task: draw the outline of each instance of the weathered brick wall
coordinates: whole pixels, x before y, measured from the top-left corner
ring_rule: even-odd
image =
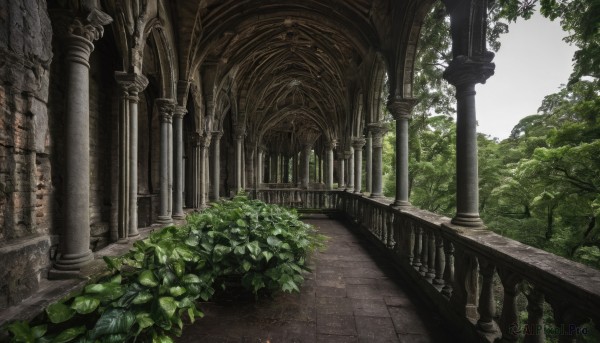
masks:
[[[47,108],[48,98],[49,66],[52,59],[51,45],[52,31],[44,0],[29,0],[25,1],[1,1],[0,6],[0,257],[0,309],[15,303],[36,290],[40,278],[50,262],[50,248],[56,241],[52,227],[52,211],[53,201],[52,168],[49,157],[51,150]]]

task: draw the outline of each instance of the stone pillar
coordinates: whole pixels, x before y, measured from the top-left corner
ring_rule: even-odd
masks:
[[[308,189],[310,180],[310,156],[312,148],[310,145],[306,145],[303,147],[302,156],[302,175],[301,188]]]
[[[159,172],[160,176],[160,197],[159,214],[157,220],[161,225],[167,225],[172,223],[171,213],[169,208],[171,195],[169,195],[170,191],[169,182],[170,177],[169,166],[169,151],[170,147],[169,140],[169,133],[172,123],[173,99],[160,98],[155,101],[159,111],[161,123],[160,132],[160,168]]]
[[[354,182],[354,155],[353,148],[351,148],[345,152],[345,157],[347,161],[347,168],[348,178],[346,188],[345,190],[349,192],[353,192]]]
[[[173,152],[174,156],[173,165],[173,213],[172,217],[176,219],[184,219],[185,215],[183,211],[183,118],[187,111],[185,107],[181,106],[175,106],[173,113]]]
[[[242,156],[243,152],[243,143],[245,132],[244,128],[235,128],[236,158],[236,193],[242,192],[243,188],[243,160]]]
[[[338,189],[345,189],[346,185],[345,180],[345,155],[344,153],[340,153],[338,154],[339,166],[339,176]]]
[[[329,191],[333,189],[334,169],[334,153],[335,143],[332,142],[328,144],[327,149],[327,170],[326,187]]]
[[[475,62],[456,57],[444,73],[444,78],[456,87],[457,111],[456,154],[456,167],[457,187],[456,202],[457,206],[456,215],[452,220],[453,224],[470,227],[484,226],[479,214],[478,154],[477,143],[477,128],[475,98],[475,83],[484,83],[487,78],[493,74],[494,65],[489,62]]]
[[[256,187],[257,189],[261,187],[261,186],[264,181],[264,149],[260,146],[258,147],[257,166],[257,173]]]
[[[366,192],[370,194],[372,191],[372,136],[370,131],[369,130],[368,135],[366,141],[366,176]]]
[[[413,107],[417,102],[413,99],[395,99],[388,104],[389,109],[396,122],[396,167],[395,202],[390,206],[397,208],[410,205],[409,198],[409,121]]]
[[[387,130],[383,123],[370,123],[369,126],[370,131],[372,134],[372,173],[373,171],[372,180],[372,188],[371,197],[375,198],[383,196],[383,178],[382,171],[383,173],[382,162],[383,138],[385,133]]]
[[[223,134],[223,131],[213,131],[212,134],[211,146],[212,158],[212,165],[211,163],[212,175],[211,173],[212,178],[211,182],[212,190],[211,195],[212,193],[211,201],[218,201],[220,198],[220,140]]]
[[[204,134],[200,136],[199,143],[200,154],[199,159],[200,163],[199,188],[199,208],[202,209],[207,207],[207,193],[208,168],[208,158],[207,153],[210,145],[211,139],[212,134]]]
[[[190,166],[188,170],[190,174],[188,178],[189,182],[187,185],[187,193],[190,195],[186,197],[190,200],[188,207],[193,208],[198,208],[199,204],[198,200],[199,198],[198,192],[199,186],[199,164],[198,157],[200,154],[199,150],[200,138],[199,133],[194,132],[189,135],[190,149],[190,154],[188,158],[188,162]]]
[[[354,158],[355,167],[354,170],[355,170],[354,190],[355,193],[362,193],[362,149],[367,141],[363,137],[353,138]]]
[[[477,150],[476,114],[475,99],[475,84],[484,83],[494,72],[495,66],[491,62],[494,56],[492,52],[487,51],[486,28],[487,30],[488,0],[466,0],[447,5],[447,10],[450,15],[450,31],[452,39],[452,60],[442,76],[456,87],[457,111],[456,152],[457,204],[456,215],[452,220],[453,224],[469,227],[484,226],[479,214],[478,155]]]
[[[299,153],[295,152],[292,157],[292,166],[293,164],[292,171],[292,183],[297,186],[301,185],[300,184],[298,174],[298,154]]]
[[[250,142],[246,142],[245,149],[244,160],[245,162],[246,180],[245,184],[246,188],[251,189],[255,187],[255,162],[256,148],[256,144]]]
[[[50,277],[77,277],[79,269],[93,259],[93,255],[90,249],[89,189],[89,176],[90,172],[89,161],[89,58],[94,46],[92,42],[101,38],[103,33],[103,26],[109,24],[112,20],[110,16],[98,10],[93,10],[86,19],[76,18],[69,27],[66,41],[67,81],[65,131],[65,151],[64,230],[61,236],[61,255],[50,273]]]

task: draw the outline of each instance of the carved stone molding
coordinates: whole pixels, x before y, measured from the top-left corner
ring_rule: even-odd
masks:
[[[413,108],[417,104],[417,100],[413,98],[393,98],[388,101],[387,106],[388,109],[395,120],[400,120],[404,119],[407,120],[411,118]]]
[[[82,37],[91,42],[99,39],[103,36],[104,30],[103,26],[109,24],[114,20],[109,15],[97,9],[92,9],[86,18],[75,18],[72,23],[67,29],[70,35]]]
[[[465,56],[458,56],[451,61],[450,64],[444,72],[443,77],[451,84],[458,87],[464,85],[473,85],[477,83],[485,83],[488,78],[494,74],[495,64],[491,62],[494,56],[493,52],[489,52],[479,60],[471,59]]]
[[[353,138],[352,145],[355,150],[359,150],[363,148],[366,143],[366,139],[361,137],[357,137],[359,138]]]
[[[168,98],[159,98],[155,100],[156,107],[157,106],[158,106],[159,114],[160,114],[161,122],[170,123],[172,122],[173,112],[175,105],[173,100]]]

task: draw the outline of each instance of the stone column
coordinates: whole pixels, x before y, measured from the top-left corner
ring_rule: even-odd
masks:
[[[382,155],[383,143],[383,139],[384,135],[387,130],[383,123],[372,123],[368,125],[372,135],[372,173],[373,171],[372,180],[372,188],[371,197],[375,198],[383,196]]]
[[[173,113],[173,151],[174,155],[173,166],[173,213],[172,217],[176,219],[182,219],[186,217],[183,211],[183,116],[187,113],[187,109],[183,106],[175,106]]]
[[[257,189],[261,187],[261,186],[264,181],[264,175],[263,177],[264,171],[264,152],[263,148],[260,146],[258,147],[257,166],[257,174],[256,187]]]
[[[302,175],[301,188],[308,189],[310,180],[310,156],[312,148],[310,145],[306,145],[303,147],[302,156]]]
[[[338,152],[339,170],[339,176],[338,189],[345,189],[346,186],[345,181],[345,154],[341,151],[339,154]]]
[[[350,149],[345,152],[345,157],[347,161],[347,168],[348,178],[346,188],[345,190],[349,192],[353,192],[354,188],[354,167],[355,163],[354,158],[354,152],[352,147],[350,147]]]
[[[298,154],[299,153],[295,152],[292,157],[292,183],[297,186],[301,185],[300,184],[298,174]]]
[[[478,154],[477,144],[475,90],[476,83],[484,83],[487,78],[493,74],[494,65],[491,61],[493,53],[488,61],[475,62],[459,56],[452,61],[444,73],[444,78],[456,87],[457,111],[456,154],[456,166],[457,188],[456,200],[457,208],[456,215],[452,220],[453,224],[470,227],[484,226],[479,214]]]
[[[212,158],[212,162],[211,166],[212,172],[211,176],[212,176],[211,184],[212,188],[212,196],[211,201],[218,201],[220,198],[220,140],[223,134],[223,131],[213,131],[212,134],[211,146]]]
[[[246,188],[251,189],[255,188],[255,162],[256,148],[256,144],[251,142],[246,142],[245,147],[245,154],[244,154],[246,182],[245,183]]]
[[[362,149],[367,141],[363,137],[353,138],[354,157],[355,169],[354,167],[355,172],[354,192],[359,194],[362,193]]]
[[[50,273],[50,277],[76,277],[80,268],[94,258],[90,248],[89,191],[90,158],[89,153],[89,58],[94,46],[92,42],[101,38],[103,33],[103,26],[109,24],[112,20],[110,16],[98,10],[93,10],[86,19],[76,18],[69,27],[66,41],[67,81],[65,131],[65,151],[64,230],[61,236],[61,255]]]
[[[242,192],[243,188],[243,161],[242,154],[243,142],[245,131],[243,128],[236,128],[235,132],[236,152],[236,193]]]
[[[161,123],[160,132],[160,197],[159,214],[157,220],[161,225],[167,225],[172,223],[171,213],[169,208],[171,195],[169,195],[170,191],[169,182],[170,177],[169,166],[169,151],[170,147],[169,140],[169,133],[172,122],[172,113],[174,105],[172,99],[160,98],[155,100],[160,116]]]
[[[326,180],[327,184],[326,187],[329,191],[333,189],[334,163],[334,152],[335,144],[334,142],[330,142],[327,147],[327,176]]]
[[[190,200],[188,206],[188,207],[193,208],[198,208],[199,205],[198,200],[199,198],[198,193],[199,185],[198,187],[199,179],[199,165],[198,156],[200,155],[199,150],[200,138],[198,133],[194,132],[189,135],[190,149],[188,160],[189,168],[188,170],[190,174],[188,178],[189,182],[186,186],[187,186],[187,193],[190,196],[185,196]]]
[[[212,133],[206,134],[207,133],[200,135],[199,144],[200,154],[199,159],[200,163],[199,188],[199,208],[202,209],[207,207],[207,181],[208,177],[207,158],[207,152],[210,145]]]
[[[409,198],[409,121],[413,107],[417,102],[413,99],[395,99],[388,104],[389,109],[396,122],[396,167],[395,202],[390,206],[397,208],[410,205]]]
[[[286,154],[284,154],[283,157],[284,158],[283,163],[283,167],[284,169],[283,174],[284,178],[283,182],[285,183],[289,183],[290,182],[289,163],[289,156]]]
[[[366,186],[366,192],[370,194],[372,191],[372,136],[370,131],[369,130],[368,135],[366,141],[366,183],[365,188]]]

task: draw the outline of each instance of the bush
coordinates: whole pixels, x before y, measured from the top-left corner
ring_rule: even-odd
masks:
[[[256,294],[261,290],[268,292],[283,291],[296,291],[303,280],[302,272],[307,270],[306,259],[312,250],[322,245],[323,239],[311,226],[301,222],[294,211],[237,196],[233,201],[224,201],[215,204],[205,212],[188,216],[188,223],[182,227],[168,227],[153,233],[146,239],[135,243],[132,249],[124,256],[113,258],[105,257],[106,263],[114,274],[98,283],[90,284],[74,296],[49,306],[32,324],[20,321],[7,326],[13,342],[124,342],[133,339],[156,342],[172,342],[170,335],[180,336],[185,318],[191,322],[203,315],[196,305],[198,300],[208,301],[214,294],[214,284],[225,288],[227,280],[238,280],[240,286]]]

